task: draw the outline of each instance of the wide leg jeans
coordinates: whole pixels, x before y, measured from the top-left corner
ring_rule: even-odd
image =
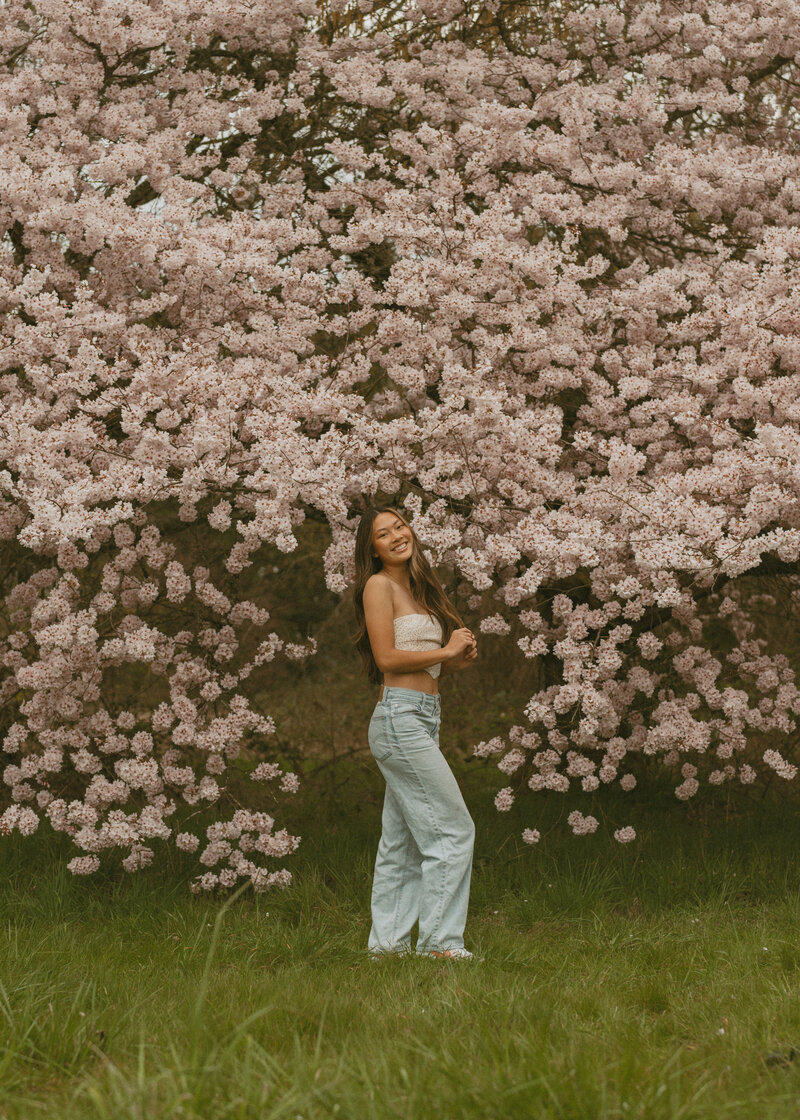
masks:
[[[372,926],[367,947],[374,952],[401,952],[410,950],[412,927],[419,921],[417,953],[462,947],[467,913],[475,829],[454,775],[439,748],[440,696],[411,689],[385,686],[383,697],[375,707],[369,726],[368,743],[386,782],[381,835],[375,865],[371,902]]]

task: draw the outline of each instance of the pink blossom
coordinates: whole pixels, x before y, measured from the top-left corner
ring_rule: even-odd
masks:
[[[695,777],[689,777],[675,789],[675,796],[681,800],[688,800],[696,794],[699,788],[699,783]]]
[[[569,815],[567,819],[572,830],[575,835],[586,835],[595,832],[599,823],[596,818],[590,815],[585,816],[578,810],[573,810]]]
[[[75,857],[68,862],[67,867],[72,874],[79,875],[88,875],[92,874],[98,870],[100,866],[100,859],[95,855],[86,855],[88,856]]]
[[[492,755],[501,753],[505,748],[505,743],[499,736],[487,741],[480,742],[473,747],[473,755],[480,758],[487,757]]]
[[[494,800],[495,806],[498,810],[504,812],[510,810],[514,802],[514,794],[511,787],[506,787],[498,792]]]
[[[797,775],[797,767],[787,762],[777,750],[769,749],[764,752],[763,757],[764,762],[780,776],[786,780],[791,780]]]
[[[263,781],[273,779],[281,774],[281,769],[277,764],[264,762],[258,765],[252,772],[252,778],[257,781]]]
[[[481,633],[500,635],[505,635],[510,633],[510,625],[501,615],[497,614],[480,620],[479,629]]]
[[[525,753],[515,747],[504,755],[497,765],[502,772],[509,775],[515,772],[525,761]]]

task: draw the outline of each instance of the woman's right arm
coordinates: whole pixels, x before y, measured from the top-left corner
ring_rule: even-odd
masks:
[[[421,651],[397,650],[394,643],[393,609],[391,589],[385,580],[371,577],[364,588],[363,601],[366,625],[374,659],[381,673],[409,673],[425,669],[457,657],[471,642],[465,629],[455,630],[446,647]]]

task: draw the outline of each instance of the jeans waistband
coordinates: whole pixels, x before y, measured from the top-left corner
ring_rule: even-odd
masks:
[[[424,692],[420,690],[410,689],[394,686],[384,686],[382,700],[393,698],[411,700],[419,704],[421,711],[438,712],[441,704],[440,695]]]

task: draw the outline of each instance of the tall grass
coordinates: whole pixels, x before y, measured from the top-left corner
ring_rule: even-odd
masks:
[[[372,860],[379,830],[380,785],[374,775],[358,767],[346,804],[322,792],[303,791],[287,824],[304,837],[294,862],[295,884],[283,893],[216,900],[189,895],[185,876],[155,869],[133,878],[74,879],[54,856],[60,838],[3,839],[0,902],[0,1116],[7,1120],[47,1116],[79,1120],[370,1118],[392,1120],[475,1117],[562,1120],[797,1118],[800,1066],[789,1054],[800,1041],[800,900],[795,819],[773,805],[750,806],[731,827],[721,806],[690,822],[685,807],[627,795],[625,808],[640,837],[626,848],[600,836],[577,840],[555,831],[535,850],[515,840],[525,823],[547,829],[565,810],[557,795],[543,800],[535,823],[525,819],[531,805],[501,817],[492,807],[493,788],[474,767],[464,766],[460,776],[479,829],[467,941],[479,959],[472,962],[366,959]]]

